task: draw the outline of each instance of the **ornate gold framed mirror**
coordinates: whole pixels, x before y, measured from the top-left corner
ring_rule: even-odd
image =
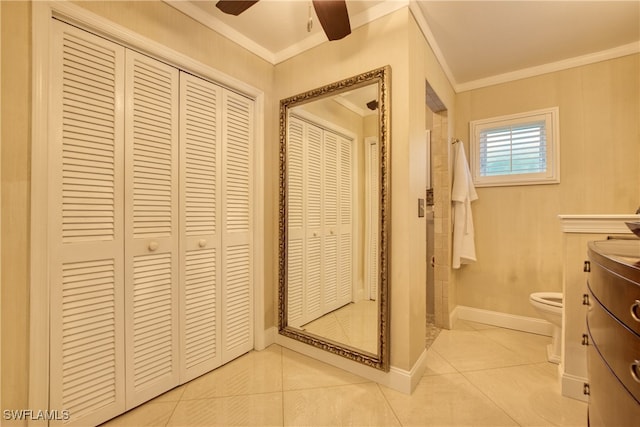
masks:
[[[385,371],[389,371],[389,307],[388,254],[390,217],[389,150],[390,124],[390,66],[373,70],[281,100],[280,107],[279,276],[279,333],[285,336]]]

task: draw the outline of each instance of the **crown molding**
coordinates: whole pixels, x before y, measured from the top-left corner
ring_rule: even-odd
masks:
[[[458,85],[452,72],[433,34],[430,29],[424,16],[419,6],[415,0],[411,0],[409,4],[409,9],[413,16],[413,17],[422,33],[433,52],[446,77],[456,93],[458,92],[457,87]]]
[[[350,18],[351,29],[354,30],[360,27],[409,5],[409,0],[399,0],[395,1],[385,1]],[[298,43],[292,45],[281,51],[274,53],[274,65],[287,60],[303,52],[319,45],[327,41],[325,34],[321,32],[308,37]]]
[[[260,57],[273,65],[280,63],[327,41],[326,35],[322,32],[313,34],[281,51],[275,53],[247,37],[222,21],[208,14],[189,1],[179,0],[163,0],[164,2],[200,23]],[[397,1],[385,1],[350,18],[352,30],[405,7],[409,4],[409,0],[399,0]]]
[[[485,78],[471,81],[454,85],[454,88],[457,93],[522,79],[564,70],[630,55],[640,53],[640,43],[636,42],[623,45],[602,51],[592,53],[559,61],[522,69]]]
[[[446,77],[456,93],[472,90],[581,66],[634,54],[640,53],[640,43],[635,42],[609,49],[559,61],[465,82],[457,82],[444,54],[436,41],[416,0],[385,1],[350,18],[353,30],[403,8],[408,7],[420,30],[434,54]],[[260,57],[273,65],[283,62],[305,51],[313,48],[327,41],[325,33],[316,33],[278,52],[273,52],[256,42],[250,39],[220,20],[208,14],[189,1],[179,0],[162,0],[167,4]]]
[[[189,1],[179,0],[162,0],[167,4],[171,6],[200,23],[260,57],[270,63],[275,65],[275,54],[261,45],[255,42],[222,21],[207,13],[193,4]]]

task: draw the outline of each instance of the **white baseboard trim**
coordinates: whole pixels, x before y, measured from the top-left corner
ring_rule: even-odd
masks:
[[[450,324],[454,325],[457,319],[472,321],[531,333],[548,336],[552,336],[553,325],[545,320],[537,318],[528,317],[493,311],[458,305],[454,309],[450,315]]]
[[[264,330],[260,344],[262,344],[261,348],[256,345],[255,349],[258,350],[262,350],[275,343],[275,339],[278,330],[276,326],[274,326]]]
[[[581,377],[565,373],[563,373],[561,377],[561,385],[562,395],[568,397],[581,401],[588,402],[588,397],[583,393],[585,383],[588,383],[588,378]]]
[[[281,346],[357,375],[395,390],[407,394],[411,394],[419,382],[426,368],[426,349],[420,356],[410,371],[391,366],[388,373],[353,361],[281,335],[276,333],[275,338],[275,343]]]

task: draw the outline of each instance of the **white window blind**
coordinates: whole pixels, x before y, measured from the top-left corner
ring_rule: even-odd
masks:
[[[475,185],[480,186],[518,185],[550,183],[559,182],[557,127],[557,108],[544,110],[471,122],[472,171]]]
[[[538,173],[546,170],[546,135],[544,121],[535,123],[485,130],[480,132],[480,162],[481,168],[480,172],[482,176],[527,173]]]

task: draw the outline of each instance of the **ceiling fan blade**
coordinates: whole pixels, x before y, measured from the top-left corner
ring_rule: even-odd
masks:
[[[237,16],[259,1],[257,0],[219,0],[216,5],[222,12],[236,16]]]
[[[339,40],[351,33],[349,18],[345,0],[313,0],[313,4],[320,23],[329,40]]]

